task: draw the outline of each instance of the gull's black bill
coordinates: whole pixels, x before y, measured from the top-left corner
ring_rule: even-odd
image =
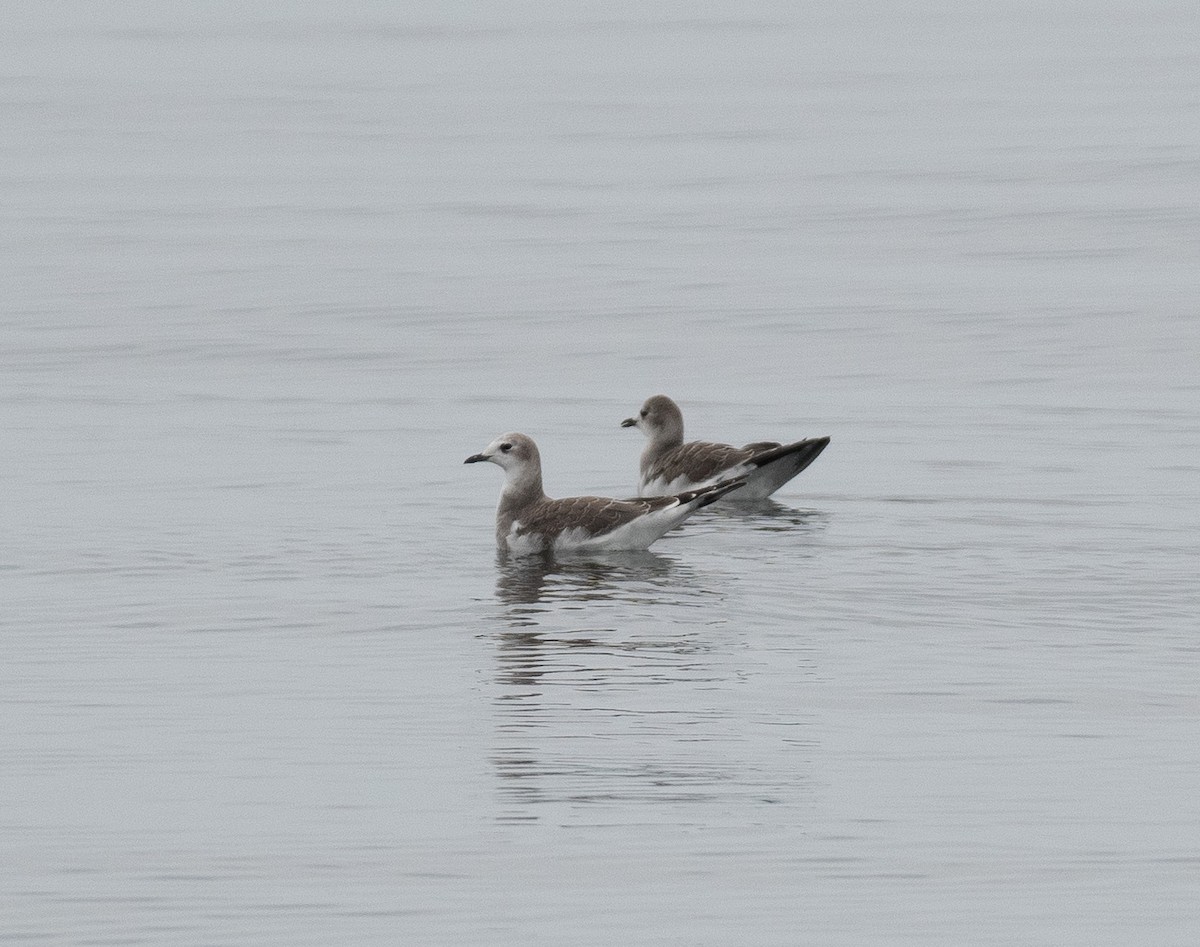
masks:
[[[625,418],[620,424],[621,428],[637,426],[637,420],[634,418]]]
[[[470,456],[464,460],[465,464],[481,462],[485,461],[489,458],[482,454],[476,454]]]

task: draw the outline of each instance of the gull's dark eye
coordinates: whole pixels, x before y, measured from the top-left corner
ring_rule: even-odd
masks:
[[[643,408],[640,412],[640,417],[646,417],[648,413],[646,409]]]
[[[506,442],[500,445],[500,450],[506,453],[511,451],[513,444]]]

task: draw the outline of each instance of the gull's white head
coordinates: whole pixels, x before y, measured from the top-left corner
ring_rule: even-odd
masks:
[[[540,456],[536,445],[532,439],[522,433],[510,432],[497,437],[481,452],[465,459],[464,463],[491,462],[506,470],[508,482],[513,482],[528,474],[540,474]]]

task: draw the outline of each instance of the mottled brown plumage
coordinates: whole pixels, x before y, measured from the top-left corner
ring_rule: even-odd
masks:
[[[640,428],[649,440],[640,460],[639,493],[644,496],[664,495],[733,477],[744,477],[746,482],[742,487],[727,494],[730,499],[764,499],[812,463],[830,442],[828,437],[806,439],[786,445],[772,441],[754,442],[740,448],[725,444],[699,441],[684,443],[682,413],[674,401],[664,395],[655,395],[645,402],[637,417],[625,419],[621,426]]]
[[[554,536],[569,528],[580,527],[595,535],[606,533],[652,510],[661,509],[676,502],[674,497],[623,500],[590,496],[579,496],[568,498],[539,500],[523,508],[520,513],[519,535],[533,532]]]
[[[700,483],[710,479],[721,471],[748,462],[755,454],[754,450],[715,443],[696,441],[669,449],[657,455],[643,472],[643,479],[648,481],[659,479],[669,483],[686,476],[691,482]]]

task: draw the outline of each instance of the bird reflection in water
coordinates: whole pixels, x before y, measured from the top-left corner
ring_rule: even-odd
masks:
[[[706,583],[690,568],[669,557],[643,551],[578,558],[497,556],[497,597],[504,615],[497,635],[497,748],[493,757],[502,796],[517,809],[501,816],[506,820],[538,818],[532,803],[605,801],[711,795],[711,787],[730,777],[696,748],[704,742],[695,725],[704,712],[674,706],[672,685],[690,688],[699,683],[718,683],[723,673],[710,658],[715,621],[710,607],[723,599],[715,581]],[[640,758],[650,735],[678,749],[680,728],[690,736],[682,755],[669,751]],[[667,686],[662,699],[649,698],[651,707],[666,699],[669,707],[631,709],[625,704],[633,693],[638,706],[659,686]]]
[[[522,606],[536,606],[545,601],[580,602],[604,601],[620,598],[628,601],[645,594],[644,585],[665,586],[673,571],[682,569],[674,560],[648,551],[628,551],[578,557],[557,558],[551,554],[513,557],[501,551],[497,555],[497,599],[509,607],[510,622],[521,624]],[[531,617],[544,610],[535,607],[528,610]]]
[[[743,676],[742,608],[728,602],[732,572],[698,569],[669,556],[647,551],[556,559],[552,556],[510,557],[498,554],[496,592],[500,620],[492,634],[497,644],[495,768],[504,822],[540,819],[548,806],[618,806],[643,819],[650,804],[659,816],[689,819],[692,806],[737,798],[772,803],[794,796],[797,786],[794,757],[788,757],[779,772],[747,773],[739,749],[747,738],[745,716],[731,711]],[[770,499],[751,503],[715,505],[705,512],[709,525],[737,532],[730,550],[742,559],[753,550],[791,544],[792,538],[765,534],[791,533],[800,539],[827,528],[828,513],[797,509]],[[780,721],[770,720],[774,746]]]
[[[692,572],[672,559],[647,551],[633,551],[581,557],[557,558],[549,554],[516,557],[497,553],[497,599],[504,607],[505,630],[499,634],[501,681],[528,684],[546,672],[546,651],[560,653],[565,649],[599,648],[606,652],[644,648],[680,647],[677,634],[639,638],[636,643],[614,641],[618,634],[612,624],[627,624],[629,618],[635,618],[640,607],[662,606],[664,597],[672,597],[685,609],[689,600],[709,600],[713,594],[692,587]],[[579,628],[580,619],[593,622],[590,628]]]

